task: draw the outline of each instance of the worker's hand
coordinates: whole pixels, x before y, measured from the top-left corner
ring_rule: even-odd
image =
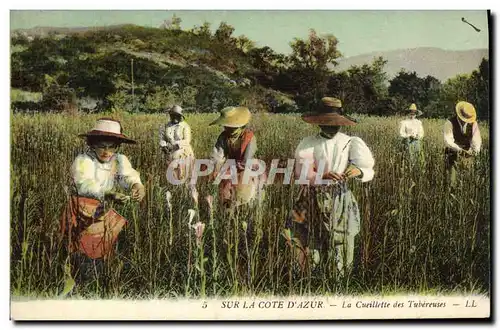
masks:
[[[130,198],[130,197],[124,194],[118,192],[112,191],[109,192],[105,194],[105,196],[106,199],[121,203],[123,203],[129,200]]]
[[[351,164],[351,165],[348,166],[344,173],[345,180],[346,179],[353,178],[358,176],[362,175],[362,174],[361,170],[357,167]]]
[[[131,189],[131,197],[136,201],[140,202],[145,196],[145,189],[143,185],[138,183],[137,183],[133,185]]]
[[[344,178],[343,174],[339,173],[329,172],[323,175],[323,179],[330,180],[334,181],[335,182],[344,180]]]
[[[461,155],[466,157],[470,157],[473,156],[473,151],[470,149],[466,150],[464,149],[463,148],[460,152]]]
[[[237,170],[245,170],[245,164],[242,162],[237,162],[236,164]]]

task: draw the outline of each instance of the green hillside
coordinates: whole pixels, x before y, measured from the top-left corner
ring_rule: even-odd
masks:
[[[370,65],[353,66],[341,72],[333,71],[341,54],[334,35],[319,36],[313,29],[306,40],[296,39],[290,41],[291,55],[278,54],[269,47],[255,47],[255,43],[244,36],[233,36],[234,28],[223,21],[214,33],[209,24],[205,23],[190,30],[180,30],[180,21],[174,20],[170,25],[159,28],[126,25],[89,29],[50,31],[44,35],[29,36],[24,32],[13,32],[11,38],[11,87],[21,92],[42,93],[43,97],[35,99],[24,97],[10,100],[14,111],[120,111],[156,113],[173,104],[181,104],[186,110],[196,112],[215,112],[228,105],[246,105],[253,111],[286,112],[309,111],[321,97],[328,94],[342,98],[347,109],[354,112],[380,115],[388,115],[400,112],[410,103],[417,102],[428,116],[446,116],[442,108],[449,108],[459,99],[468,99],[477,105],[483,118],[488,118],[488,61],[484,59],[479,69],[468,75],[452,79],[444,84],[432,77],[421,77],[401,73],[389,81],[384,70],[386,62],[383,58],[374,58]],[[394,79],[398,86],[391,86]]]

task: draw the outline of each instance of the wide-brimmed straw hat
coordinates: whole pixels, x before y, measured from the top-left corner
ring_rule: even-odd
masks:
[[[471,103],[464,101],[459,101],[456,105],[455,110],[457,115],[460,119],[461,120],[466,123],[472,123],[476,121],[477,117],[475,108]]]
[[[356,120],[345,114],[340,100],[336,98],[330,97],[323,97],[320,105],[316,111],[303,114],[302,119],[306,122],[311,124],[327,126],[351,126],[356,125]]]
[[[129,138],[122,133],[122,127],[120,122],[116,120],[109,118],[101,118],[97,120],[97,121],[93,129],[87,133],[78,135],[81,137],[110,137],[114,138],[118,140],[122,143],[133,144],[137,142]]]
[[[184,118],[183,111],[182,107],[178,105],[175,105],[173,106],[166,111],[170,114],[177,114],[182,116]]]
[[[208,125],[214,125],[218,124],[223,126],[236,128],[238,127],[245,126],[250,121],[251,115],[250,110],[246,107],[226,107],[220,111],[220,116],[215,120]]]

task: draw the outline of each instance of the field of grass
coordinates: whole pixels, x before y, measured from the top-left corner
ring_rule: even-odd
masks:
[[[349,277],[339,278],[331,270],[331,265],[321,264],[314,270],[302,275],[292,267],[292,256],[280,234],[298,187],[287,185],[268,186],[263,206],[253,211],[254,231],[250,241],[242,245],[244,223],[249,215],[246,211],[232,219],[226,219],[216,208],[211,217],[204,197],[216,193],[215,186],[204,183],[198,187],[200,194],[198,208],[185,188],[169,186],[165,177],[166,166],[158,145],[158,127],[168,118],[157,115],[118,115],[126,134],[138,140],[138,146],[123,146],[121,150],[139,171],[148,194],[142,204],[128,204],[115,209],[129,220],[117,244],[118,256],[109,262],[106,269],[106,282],[101,278],[92,278],[75,288],[74,297],[115,297],[132,298],[231,295],[345,294],[405,292],[424,293],[489,292],[490,252],[490,164],[488,124],[480,122],[484,149],[476,159],[473,168],[463,174],[456,189],[450,192],[443,181],[444,171],[442,129],[443,120],[423,120],[426,136],[423,143],[426,165],[421,171],[411,171],[401,164],[397,131],[399,118],[360,117],[358,126],[343,131],[361,137],[373,151],[376,163],[374,180],[366,184],[352,182],[351,186],[360,205],[362,221],[361,232],[356,241],[355,269]],[[84,141],[76,136],[91,129],[97,116],[66,117],[62,115],[15,115],[11,117],[11,291],[13,296],[53,297],[63,289],[65,252],[59,240],[59,218],[66,201],[65,188],[71,163],[75,155],[84,149]],[[259,159],[292,158],[295,148],[301,139],[317,130],[301,121],[296,115],[254,115],[251,125],[257,134]],[[197,158],[207,158],[221,128],[208,126],[215,114],[187,116],[193,132],[193,146]],[[188,227],[188,209],[195,209],[197,214],[193,222],[202,221],[206,227],[201,247],[196,246],[194,230]],[[245,265],[251,270],[249,279],[239,274],[241,246],[248,246],[250,257]],[[168,189],[173,195],[171,210],[167,204],[165,196]]]

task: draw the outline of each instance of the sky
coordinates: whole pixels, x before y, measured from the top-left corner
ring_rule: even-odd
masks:
[[[214,31],[222,20],[235,27],[235,35],[244,34],[259,46],[269,46],[279,53],[290,53],[289,43],[296,37],[303,38],[307,37],[309,29],[313,28],[320,34],[334,34],[339,41],[338,48],[344,57],[354,56],[371,52],[421,47],[436,47],[448,50],[462,50],[482,48],[488,48],[488,30],[487,11],[409,11],[349,11],[345,10],[299,11],[249,11],[245,10],[235,11],[208,11],[192,10],[188,11],[126,10],[78,10],[62,11],[34,10],[19,11],[11,10],[11,29],[28,28],[39,26],[70,27],[115,25],[128,23],[145,26],[156,27],[174,14],[182,19],[182,29],[189,29],[206,21],[211,23]],[[473,28],[461,21],[462,16],[482,31],[477,33]]]

